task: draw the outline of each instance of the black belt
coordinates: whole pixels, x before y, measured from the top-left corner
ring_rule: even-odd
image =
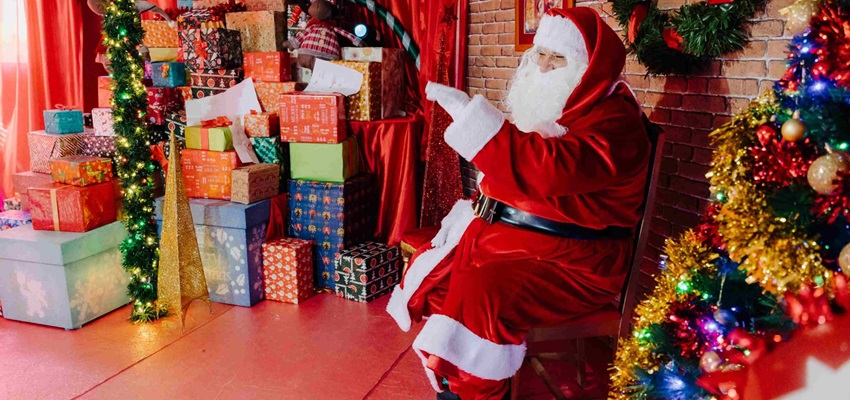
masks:
[[[494,199],[479,194],[473,205],[476,216],[483,219],[489,223],[501,222],[521,228],[545,234],[567,238],[585,240],[619,239],[633,237],[632,228],[611,226],[600,230],[587,228],[573,224],[555,221],[533,215],[524,211],[511,207]]]

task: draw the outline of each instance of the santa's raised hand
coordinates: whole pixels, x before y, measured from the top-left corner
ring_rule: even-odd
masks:
[[[470,101],[469,96],[464,92],[454,88],[433,82],[428,82],[425,89],[426,99],[437,102],[455,121],[462,112],[462,111]]]

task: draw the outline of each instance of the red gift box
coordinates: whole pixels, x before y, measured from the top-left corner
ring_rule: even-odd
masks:
[[[108,76],[99,76],[97,80],[98,84],[98,108],[111,108],[112,91],[110,86],[111,84],[111,78]]]
[[[164,124],[165,120],[166,114],[181,109],[183,104],[181,91],[177,88],[161,87],[149,87],[147,90],[148,107],[147,112],[147,120],[154,124]]]
[[[340,94],[294,93],[288,93],[280,95],[280,117],[281,141],[287,142],[340,143],[348,136],[346,125],[345,97]]]
[[[191,198],[207,198],[227,200],[231,200],[232,182],[232,171],[241,165],[237,153],[233,150],[225,152],[190,149],[184,149],[181,153],[181,162],[187,196]]]
[[[313,241],[289,238],[282,238],[263,243],[263,277],[266,299],[296,304],[309,298],[314,293],[313,270]]]
[[[291,80],[291,65],[290,54],[285,52],[246,52],[244,55],[244,74],[245,78],[252,78],[256,82],[285,82]]]
[[[28,189],[33,226],[33,229],[69,232],[85,232],[113,222],[117,220],[116,181],[82,187],[55,183],[47,184]]]

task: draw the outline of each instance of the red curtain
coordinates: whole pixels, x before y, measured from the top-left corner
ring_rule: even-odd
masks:
[[[39,0],[13,1],[0,1],[0,97],[0,178],[2,182],[0,189],[8,195],[12,190],[11,176],[14,172],[29,170],[29,155],[27,143],[27,132],[43,129],[42,111],[58,104],[83,108],[82,47],[82,27],[81,8],[85,0],[73,1]]]

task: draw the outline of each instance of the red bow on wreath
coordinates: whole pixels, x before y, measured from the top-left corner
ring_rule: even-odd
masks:
[[[636,5],[631,14],[629,19],[628,26],[628,30],[627,37],[629,44],[634,44],[636,40],[641,24],[643,23],[647,16],[649,8],[649,4],[644,2]]]
[[[679,51],[682,51],[684,48],[684,40],[682,36],[673,28],[665,28],[662,33],[662,37],[665,42],[669,48]]]

